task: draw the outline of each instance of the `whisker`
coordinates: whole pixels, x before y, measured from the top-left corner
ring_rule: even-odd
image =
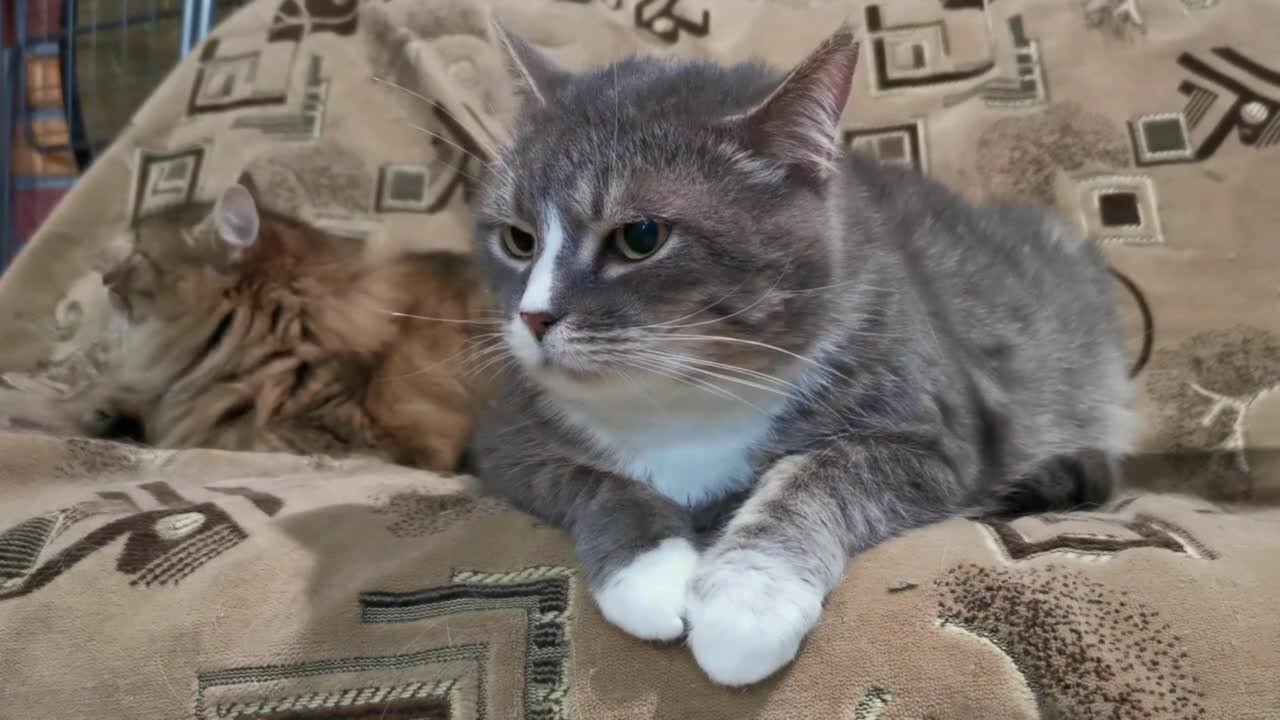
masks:
[[[764,342],[723,336],[699,335],[691,335],[663,333],[652,335],[651,339],[660,339],[728,342],[748,345],[781,353],[821,369],[849,382],[854,382],[850,379],[829,366],[812,359],[785,349]]]
[[[531,419],[514,425],[507,426],[497,431],[496,435],[500,437],[542,421],[542,419],[536,416]]]
[[[824,291],[861,283],[864,278],[858,277],[826,285],[807,288],[785,289],[780,292],[785,294],[799,294]],[[877,292],[890,292],[891,290],[885,288],[863,285],[861,289]]]
[[[486,352],[502,342],[503,334],[499,332],[492,333],[484,333],[468,339],[461,350],[453,355],[450,359],[463,355],[467,355],[459,363],[465,363],[471,360],[478,354],[482,352]]]
[[[613,91],[615,103],[615,111],[614,116],[615,122],[609,169],[609,175],[611,183],[615,175],[615,167],[617,163],[619,133],[620,131],[620,100],[617,71],[618,67],[617,63],[613,63]]]
[[[745,285],[746,279],[727,293],[697,310],[677,318],[653,324],[621,328],[631,330],[644,330],[656,328],[682,328],[715,323],[751,309],[767,298],[770,293],[775,293],[786,296],[827,290],[860,283],[863,278],[855,278],[823,286],[796,289],[778,288],[787,270],[784,268],[778,279],[770,289],[756,301],[744,308],[726,317],[682,325],[677,324],[708,310],[737,293]],[[888,292],[885,288],[863,286],[863,289],[879,292]]]
[[[745,279],[726,294],[715,300],[703,307],[690,313],[675,319],[655,324],[631,327],[626,329],[635,330],[643,330],[661,327],[665,327],[673,323],[678,323],[706,311],[727,299],[733,295],[745,285],[747,279]]]
[[[515,357],[506,346],[506,343],[499,343],[499,351],[477,367],[472,368],[464,373],[464,377],[478,377],[486,369],[504,360],[516,359]]]
[[[455,142],[446,138],[440,134],[405,120],[399,121],[406,126],[428,136],[442,141],[456,148],[483,165],[492,172],[497,172],[489,163],[481,159],[476,155]],[[451,169],[478,185],[482,184],[481,180],[470,174],[465,172],[459,167],[451,166]]]
[[[504,360],[501,354],[498,358],[498,362],[492,371],[492,377],[497,378],[503,376],[512,368],[518,364],[519,360],[513,355],[507,354]],[[478,369],[476,376],[488,369],[489,365]]]
[[[626,358],[626,362],[635,367],[649,371],[723,398],[739,402],[752,408],[764,415],[770,414],[758,406],[733,392],[709,382],[681,373],[681,369],[668,364],[644,359],[633,355]]]
[[[501,355],[505,348],[505,342],[499,341],[490,343],[481,348],[476,349],[472,354],[460,362],[460,365],[465,372],[475,367],[483,362],[486,362],[497,355]]]
[[[369,76],[373,81],[390,87],[418,99],[431,106],[453,117],[455,122],[461,122],[446,108],[438,101],[428,97],[412,89],[385,78],[375,75]],[[483,145],[477,137],[476,141],[482,145],[482,149],[492,157],[496,157],[500,155],[492,145]],[[459,148],[470,154],[475,155],[464,148]],[[485,159],[476,157],[480,161]],[[487,132],[488,128],[482,128]]]
[[[669,366],[641,361],[632,357],[627,363],[631,367],[661,376],[680,383],[726,399],[737,401],[750,405],[748,401],[708,382],[702,381],[676,371]]]
[[[757,300],[745,307],[726,316],[703,321],[678,325],[664,324],[663,327],[672,328],[685,328],[717,323],[727,320],[750,310],[762,302],[773,292],[774,292],[790,267],[791,261],[788,261],[787,265],[783,268],[774,282]]]
[[[788,393],[772,387],[761,387],[732,376],[716,375],[725,380],[749,386],[791,398],[802,398],[834,417],[839,418],[842,414],[827,402],[810,391],[796,384],[769,374],[730,364],[695,358],[678,354],[664,353],[656,351],[644,351],[644,354],[665,356],[693,366],[709,366],[732,372],[737,372],[764,382],[773,383],[788,390]],[[699,367],[688,367],[690,371],[709,372]]]
[[[666,353],[658,351],[644,351],[644,354],[657,356],[688,364],[711,367],[724,370],[742,373],[760,380],[774,383],[782,387],[788,388],[800,393],[804,392],[803,388],[793,383],[766,373],[735,365],[702,359],[674,353]]]
[[[701,374],[705,376],[736,383],[741,385],[773,394],[786,398],[791,398],[792,394],[782,389],[777,388],[728,375],[694,365],[681,367],[681,369],[691,373]]]
[[[488,317],[498,319],[502,319],[507,317],[506,313],[499,310],[482,308],[478,308],[473,311],[477,317]]]
[[[506,321],[498,320],[490,321],[443,318],[420,315],[395,311],[380,309],[380,311],[392,316],[428,321],[437,322],[460,324],[495,325],[502,325]]]
[[[494,376],[500,376],[506,373],[510,369],[518,365],[519,359],[512,354],[507,360],[494,371]]]
[[[469,352],[482,352],[485,348],[466,347],[474,342],[483,345],[486,340],[492,342],[494,338],[500,338],[502,333],[488,333],[466,340],[461,350],[443,359],[417,370],[399,375],[379,379],[378,382],[386,381],[401,380],[427,373]],[[468,360],[463,360],[458,364],[465,364]]]

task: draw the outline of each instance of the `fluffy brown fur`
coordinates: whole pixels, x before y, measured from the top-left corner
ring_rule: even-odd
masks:
[[[471,431],[474,395],[461,384],[462,360],[485,339],[473,330],[485,306],[467,257],[443,253],[373,257],[363,245],[258,209],[249,192],[237,185],[226,192],[215,207],[182,207],[140,222],[131,255],[103,277],[114,304],[127,320],[116,360],[95,387],[55,409],[27,407],[22,412],[44,427],[52,423],[82,434],[107,435],[125,419],[139,422],[144,442],[166,448],[202,447],[235,450],[276,450],[334,455],[370,454],[396,462],[438,470],[456,468]]]

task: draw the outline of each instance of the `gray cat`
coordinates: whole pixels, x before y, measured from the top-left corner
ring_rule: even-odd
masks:
[[[954,516],[1074,508],[1102,501],[1112,487],[1115,459],[1131,446],[1131,392],[1107,268],[1095,247],[1037,208],[1001,205],[975,209],[932,180],[849,153],[837,142],[838,122],[850,90],[859,45],[846,25],[784,77],[763,65],[631,58],[578,75],[562,69],[499,27],[496,32],[522,85],[524,108],[510,145],[496,161],[478,204],[475,255],[504,315],[503,346],[516,367],[475,439],[479,472],[496,492],[571,533],[593,596],[607,619],[640,639],[673,640],[685,632],[696,661],[713,680],[729,685],[753,684],[789,663],[851,556],[913,528]]]

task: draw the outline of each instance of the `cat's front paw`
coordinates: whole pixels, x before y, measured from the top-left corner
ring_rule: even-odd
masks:
[[[707,559],[699,569],[691,585],[688,605],[690,628],[688,643],[698,664],[714,682],[730,686],[743,686],[761,681],[789,663],[795,656],[802,641],[821,615],[823,595],[819,589],[799,576],[782,560],[754,550],[737,550]]]
[[[699,555],[697,549],[686,539],[669,537],[654,548],[635,557],[630,564],[616,571],[606,579],[594,594],[596,602],[607,620],[635,637],[651,640],[670,640],[680,637],[684,632],[685,604],[688,594],[688,585],[696,567]]]

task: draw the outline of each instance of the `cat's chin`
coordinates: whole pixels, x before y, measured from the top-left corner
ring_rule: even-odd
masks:
[[[526,373],[536,380],[553,387],[570,385],[579,387],[592,385],[605,381],[608,375],[604,368],[566,362],[544,354],[535,360],[525,361],[523,365]]]
[[[605,374],[599,371],[554,364],[547,364],[538,368],[536,372],[539,376],[559,382],[566,382],[587,385],[603,381]]]
[[[549,336],[540,344],[522,329],[512,329],[507,338],[509,348],[527,376],[550,389],[564,388],[578,391],[617,381],[619,368],[609,352],[595,353],[581,347],[561,336]]]
[[[511,354],[518,360],[526,375],[536,380],[557,383],[589,384],[599,381],[607,375],[606,368],[566,345],[562,338],[549,337],[541,345],[520,325],[512,323],[506,338]]]

